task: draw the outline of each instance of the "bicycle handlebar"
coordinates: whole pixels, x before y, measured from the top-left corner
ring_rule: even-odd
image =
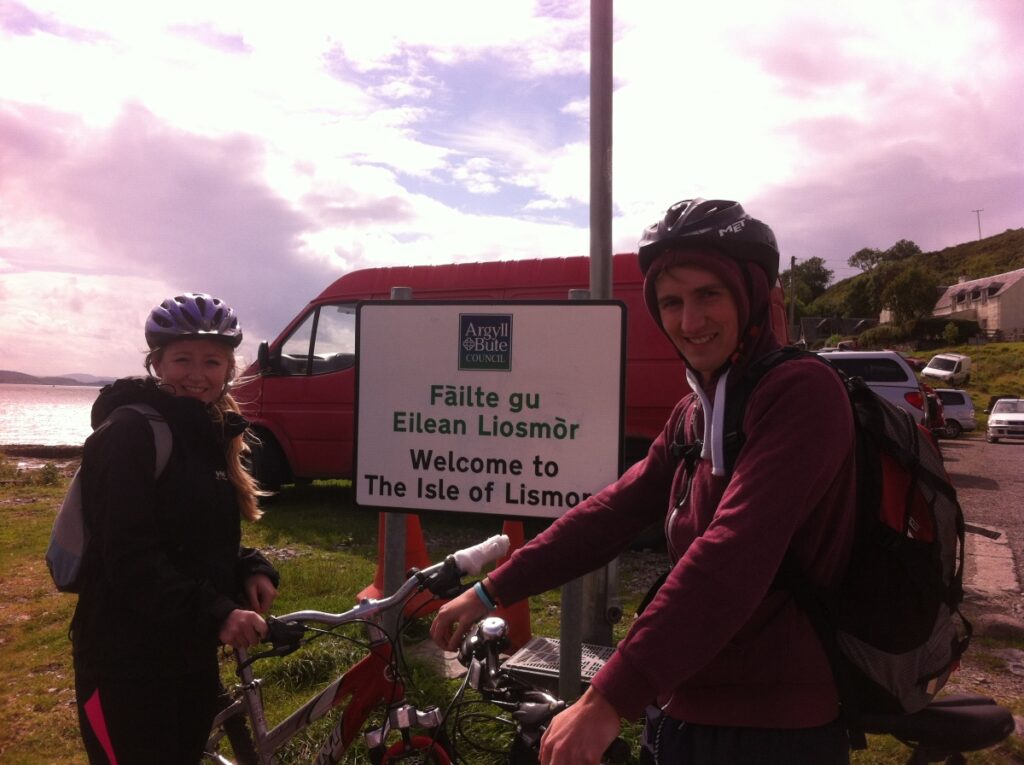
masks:
[[[510,547],[507,535],[496,535],[478,544],[455,552],[443,561],[420,571],[415,571],[394,594],[382,599],[366,599],[347,611],[337,614],[313,610],[303,610],[277,616],[274,620],[288,624],[301,623],[315,623],[333,627],[360,620],[364,620],[404,603],[415,589],[429,589],[437,595],[447,593],[457,586],[462,576],[478,574],[485,566],[504,556]]]
[[[510,544],[508,535],[495,535],[481,543],[451,554],[463,575],[475,576],[480,573],[484,566],[501,558],[507,554]]]

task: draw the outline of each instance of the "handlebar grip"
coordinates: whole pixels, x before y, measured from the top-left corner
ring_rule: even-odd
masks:
[[[508,536],[504,535],[496,535],[476,545],[458,551],[452,554],[457,566],[463,575],[475,576],[480,573],[484,566],[497,560],[507,554],[510,544]]]

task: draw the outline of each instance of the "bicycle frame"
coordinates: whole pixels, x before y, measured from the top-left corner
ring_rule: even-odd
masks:
[[[263,707],[260,681],[255,677],[251,666],[243,668],[237,689],[241,693],[214,721],[214,728],[220,728],[226,720],[244,711],[253,727],[252,734],[260,765],[270,765],[278,751],[299,733],[340,705],[345,705],[340,722],[317,752],[316,762],[326,761],[327,756],[337,759],[344,755],[355,741],[374,710],[391,706],[405,697],[404,685],[391,672],[393,653],[390,643],[383,641],[372,645],[369,653],[276,726],[268,728]],[[245,652],[238,652],[239,664],[247,659]]]
[[[364,600],[342,615],[314,611],[300,611],[278,617],[277,621],[284,624],[318,623],[334,627],[358,622],[368,625],[370,652],[273,728],[267,726],[260,681],[255,675],[247,651],[235,651],[239,668],[239,682],[231,690],[234,699],[216,716],[204,756],[213,762],[230,763],[216,752],[222,739],[230,736],[228,726],[233,718],[247,719],[252,725],[252,741],[257,765],[272,765],[282,747],[299,733],[337,707],[343,707],[340,719],[315,754],[314,763],[336,763],[351,747],[373,713],[382,708],[388,711],[382,727],[364,732],[373,762],[390,762],[409,750],[427,749],[436,753],[435,759],[443,765],[448,758],[436,742],[437,736],[414,737],[409,733],[412,728],[443,732],[443,718],[438,709],[418,710],[406,703],[405,688],[396,664],[394,648],[400,635],[396,634],[397,619],[391,620],[391,612],[405,607],[432,577],[454,576],[456,586],[461,575],[479,573],[482,566],[506,553],[508,545],[507,537],[498,537],[462,551],[410,578],[390,597],[380,600]],[[387,748],[387,737],[393,729],[402,732],[402,742]]]

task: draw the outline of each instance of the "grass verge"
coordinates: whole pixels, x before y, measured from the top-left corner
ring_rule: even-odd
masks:
[[[78,737],[67,627],[76,599],[54,591],[42,559],[56,507],[63,495],[65,476],[52,485],[21,479],[0,485],[0,654],[5,671],[0,684],[0,762],[22,765],[86,762]],[[246,543],[266,550],[282,571],[283,587],[274,611],[281,613],[301,608],[340,611],[352,606],[358,593],[373,580],[377,557],[377,515],[353,507],[349,488],[337,481],[287,488],[267,504],[265,520],[245,527]],[[363,654],[359,649],[341,641],[323,641],[286,659],[263,661],[259,672],[266,678],[266,698],[270,720],[274,723]],[[499,532],[500,521],[492,517],[432,513],[421,516],[428,548],[435,558]],[[660,557],[628,552],[619,563],[624,613],[631,614],[663,563]],[[417,697],[444,707],[458,683],[444,680],[425,663],[411,660]],[[531,625],[535,634],[559,635],[560,597],[553,591],[531,601]],[[891,739],[870,737],[870,750],[853,754],[854,765],[896,765],[906,761],[907,749]],[[1014,737],[996,750],[968,755],[968,762],[992,765],[1023,761],[1021,741]],[[501,726],[474,729],[477,741],[492,748],[508,738]],[[309,750],[300,743],[283,757],[284,762],[308,762]],[[488,765],[501,759],[484,751],[463,753],[469,762]],[[426,620],[410,631],[417,640],[426,636]],[[629,726],[624,735],[635,743],[640,726]],[[618,638],[629,628],[626,621],[615,628]],[[1020,699],[999,699],[1011,703],[1019,714]],[[527,537],[540,527],[527,524]],[[350,762],[365,762],[357,751]]]

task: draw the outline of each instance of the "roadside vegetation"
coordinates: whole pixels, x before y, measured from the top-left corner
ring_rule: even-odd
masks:
[[[86,762],[79,745],[67,628],[76,598],[55,592],[42,559],[50,528],[73,465],[49,471],[57,476],[52,484],[40,479],[42,470],[16,472],[13,461],[0,455],[0,651],[5,671],[0,686],[0,762],[24,765],[60,762],[72,765]],[[375,579],[378,515],[353,507],[350,489],[342,482],[316,482],[312,485],[287,487],[267,503],[263,521],[245,526],[246,543],[265,550],[282,572],[283,587],[274,611],[279,613],[304,607],[338,612],[352,606],[359,592]],[[344,641],[324,639],[286,659],[263,661],[259,673],[267,679],[266,698],[272,723],[363,654],[360,649]],[[421,516],[427,547],[432,559],[501,531],[501,521],[492,517],[431,513]],[[662,553],[630,552],[622,557],[620,569],[623,612],[630,615],[665,562]],[[444,705],[456,688],[455,681],[444,681],[429,660],[411,659],[417,692],[431,702]],[[558,636],[560,615],[559,593],[553,592],[531,601],[531,626],[534,634]],[[896,765],[906,760],[906,748],[891,739],[872,737],[870,751],[853,755],[855,765]],[[1015,737],[996,750],[970,756],[967,762],[997,764],[1024,761],[1024,749]],[[410,630],[410,653],[416,654],[414,643],[426,643],[426,619]],[[284,761],[298,763],[309,761],[301,743],[288,753]],[[498,763],[498,757],[484,754],[467,755],[471,763]],[[492,742],[501,740],[501,730],[485,729],[478,735]],[[987,643],[976,648],[983,653],[1014,646]],[[625,731],[636,747],[639,725]],[[1024,713],[1019,699],[999,699],[1012,704],[1018,714]],[[540,523],[527,523],[527,538],[540,529]],[[627,630],[628,618],[615,629],[618,638]],[[359,753],[352,754],[352,764],[366,761]]]

